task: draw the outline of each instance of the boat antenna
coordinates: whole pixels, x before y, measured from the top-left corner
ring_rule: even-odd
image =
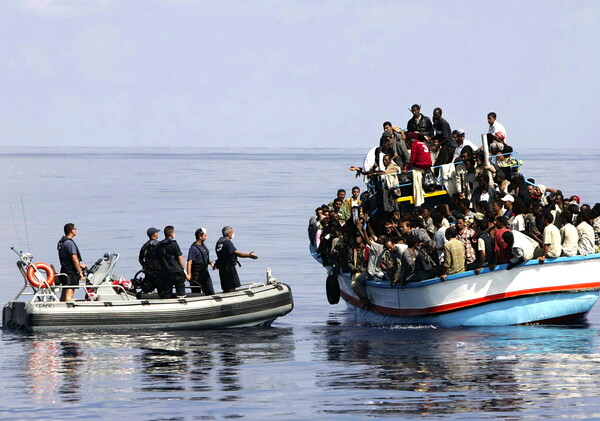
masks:
[[[21,243],[20,241],[20,237],[17,229],[17,225],[15,219],[12,207],[12,205],[9,205],[11,216],[13,223],[13,224],[15,231],[17,242],[19,246],[20,249],[22,249]]]
[[[31,252],[31,248],[29,239],[28,232],[27,222],[26,218],[24,204],[23,197],[21,194],[21,200],[22,210],[24,221],[26,236],[28,251]]]

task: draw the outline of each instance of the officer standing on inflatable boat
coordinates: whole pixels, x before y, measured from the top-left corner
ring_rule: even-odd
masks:
[[[76,235],[77,229],[73,223],[67,223],[64,227],[64,235],[59,241],[57,245],[58,254],[61,267],[60,272],[67,275],[67,280],[62,286],[72,286],[79,285],[80,279],[85,282],[83,271],[87,266],[81,263],[81,255],[78,248],[73,239]],[[60,301],[73,301],[74,293],[74,288],[63,288],[61,294]]]
[[[140,250],[138,260],[144,271],[144,282],[141,288],[143,293],[150,293],[155,289],[160,290],[161,277],[160,272],[161,269],[160,262],[158,255],[158,245],[160,242],[158,241],[159,231],[156,227],[152,227],[147,230],[148,241],[144,243]]]
[[[244,258],[259,259],[253,252],[243,253],[236,249],[231,240],[235,235],[233,228],[229,226],[225,226],[222,230],[223,237],[218,240],[215,247],[217,258],[216,265],[219,271],[221,286],[224,293],[233,292],[241,285],[237,271],[236,265],[239,265],[238,258]]]
[[[214,290],[211,277],[208,268],[215,268],[215,264],[210,260],[209,251],[205,244],[207,237],[207,232],[206,228],[198,228],[195,233],[196,241],[191,245],[188,253],[187,266],[187,276],[190,283],[190,289],[194,292],[202,292],[206,295],[214,295]]]

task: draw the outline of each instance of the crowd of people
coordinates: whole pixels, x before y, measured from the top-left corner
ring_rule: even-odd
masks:
[[[223,293],[233,292],[241,285],[237,270],[239,258],[259,259],[253,252],[245,253],[238,250],[231,241],[236,233],[230,225],[222,228],[222,236],[215,244],[216,261],[211,260],[207,244],[207,228],[200,228],[195,231],[195,240],[190,246],[186,260],[175,238],[175,228],[169,225],[163,229],[164,239],[159,241],[159,229],[152,227],[147,230],[148,241],[144,243],[139,252],[139,261],[145,276],[133,287],[139,288],[138,294],[158,292],[159,298],[186,298],[186,280],[192,293],[207,295],[215,294],[209,269],[218,269],[221,286]],[[83,264],[81,254],[74,240],[78,230],[72,222],[64,225],[64,236],[58,241],[57,248],[61,266],[60,273],[63,278],[61,285],[74,287],[86,282],[85,273],[87,266]],[[63,288],[60,301],[73,301],[75,288]]]
[[[496,113],[488,113],[489,130],[486,143],[491,158],[487,161],[483,149],[466,140],[464,130],[451,130],[439,107],[434,110],[433,121],[421,114],[419,104],[411,107],[413,115],[405,131],[386,121],[379,145],[369,150],[362,167],[353,166],[349,169],[364,177],[367,188],[363,193],[358,186],[352,187],[352,196],[347,199],[345,189],[339,189],[334,200],[315,209],[315,215],[310,218],[308,229],[309,240],[322,259],[323,265],[336,272],[348,273],[352,278],[352,288],[365,306],[370,305],[365,288],[365,281],[376,278],[388,280],[395,286],[437,277],[444,281],[448,275],[472,270],[478,273],[486,266],[493,271],[498,264],[506,264],[507,270],[535,258],[541,262],[562,256],[586,255],[600,252],[600,202],[593,206],[583,203],[577,195],[565,196],[561,190],[544,186],[524,177],[519,171],[519,164],[512,155],[513,150],[507,143],[506,129],[496,119]],[[424,206],[427,185],[436,183],[448,193],[448,199],[433,207]],[[410,195],[414,206],[400,206],[398,198]],[[440,166],[437,173],[428,174],[435,165]],[[412,193],[402,187],[412,184]],[[444,178],[444,172],[453,176]]]

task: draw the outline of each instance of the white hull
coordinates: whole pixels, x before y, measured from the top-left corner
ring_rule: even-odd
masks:
[[[597,301],[600,290],[600,254],[567,258],[548,259],[544,264],[533,261],[506,271],[506,265],[500,265],[493,272],[486,268],[477,276],[472,271],[450,276],[443,282],[438,278],[412,283],[394,289],[389,281],[367,281],[366,286],[368,296],[372,304],[368,309],[364,309],[351,287],[351,282],[348,274],[338,274],[340,295],[357,314],[369,320],[395,324],[430,325],[445,327],[507,325],[538,323],[562,323],[584,317]]]

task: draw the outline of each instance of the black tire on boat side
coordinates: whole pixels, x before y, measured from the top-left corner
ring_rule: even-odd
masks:
[[[328,302],[333,305],[339,303],[340,297],[340,289],[338,281],[338,278],[336,274],[332,274],[327,277],[326,284],[326,290]]]

